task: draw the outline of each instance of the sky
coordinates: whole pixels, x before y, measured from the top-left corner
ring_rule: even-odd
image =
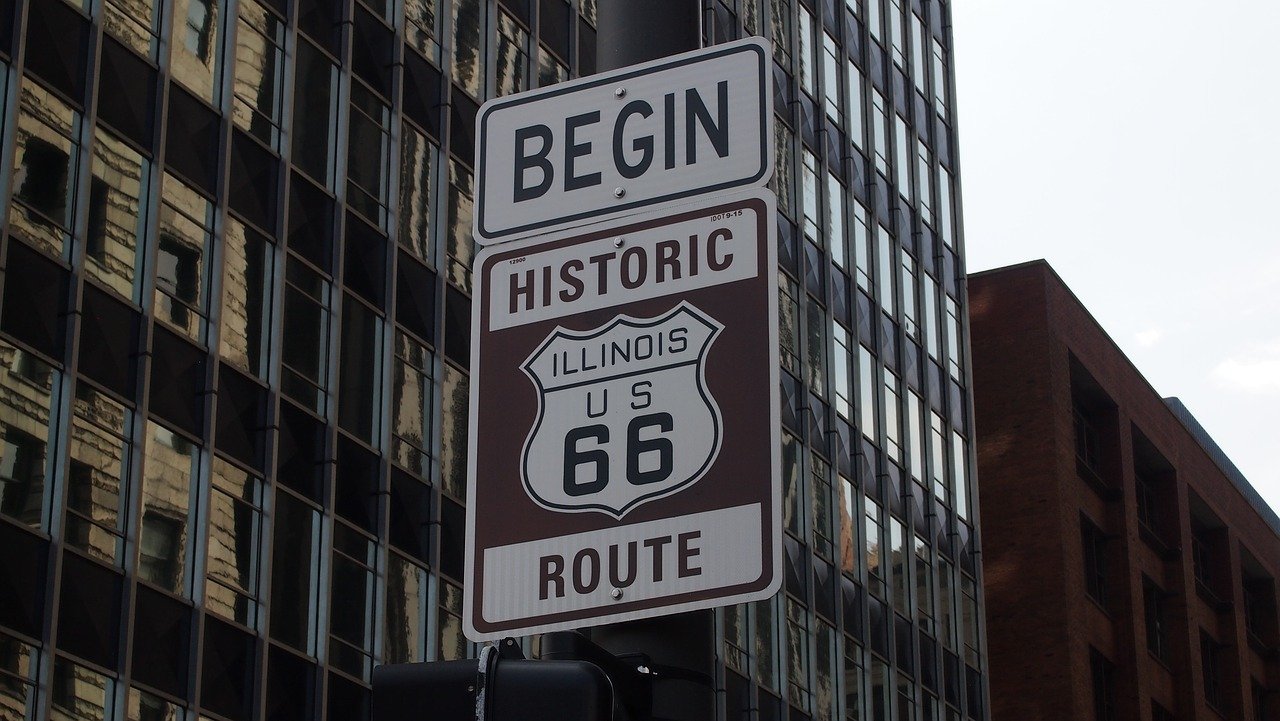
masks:
[[[957,119],[968,271],[972,272],[1045,258],[1161,395],[1179,397],[1274,510],[1280,510],[1280,366],[1280,92],[1275,91],[1280,68],[1274,30],[1280,26],[1280,3],[1257,0],[1076,0],[1070,4],[1038,0],[952,0]]]

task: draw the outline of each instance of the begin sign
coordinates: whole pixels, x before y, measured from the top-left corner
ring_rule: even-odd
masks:
[[[772,174],[772,101],[769,51],[763,39],[751,38],[487,102],[477,115],[478,175],[474,236],[479,243],[487,244],[623,216],[657,204],[766,183]]]
[[[469,639],[486,640],[763,599],[773,595],[780,584],[781,546],[775,213],[772,192],[759,189],[692,206],[634,216],[623,223],[487,247],[476,257],[472,347],[466,574],[464,622]]]

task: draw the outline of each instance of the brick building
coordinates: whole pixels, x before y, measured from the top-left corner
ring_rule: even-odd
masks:
[[[972,275],[969,282],[992,707],[994,721],[1073,719],[1280,719],[1280,657],[1277,653],[1276,577],[1280,574],[1280,520],[1176,398],[1161,398],[1047,263],[1037,261]]]

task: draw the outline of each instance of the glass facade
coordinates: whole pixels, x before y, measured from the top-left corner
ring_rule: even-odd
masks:
[[[463,658],[476,652],[461,634],[475,114],[485,99],[595,72],[595,0],[4,0],[0,17],[0,387],[0,719],[189,720],[366,718],[371,668],[378,663]],[[963,251],[952,113],[949,6],[942,0],[704,0],[707,44],[760,34],[774,41],[784,473],[786,588],[773,600],[716,611],[720,719],[922,721],[987,718],[972,444]]]

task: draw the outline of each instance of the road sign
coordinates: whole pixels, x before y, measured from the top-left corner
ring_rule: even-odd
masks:
[[[776,232],[773,194],[758,188],[703,204],[639,214],[606,228],[598,226],[484,248],[475,260],[464,617],[467,637],[482,640],[613,622],[767,598],[777,591],[781,579]]]
[[[478,169],[474,235],[479,244],[490,244],[631,214],[661,203],[766,184],[773,172],[771,56],[764,39],[750,38],[486,102],[477,115]]]

